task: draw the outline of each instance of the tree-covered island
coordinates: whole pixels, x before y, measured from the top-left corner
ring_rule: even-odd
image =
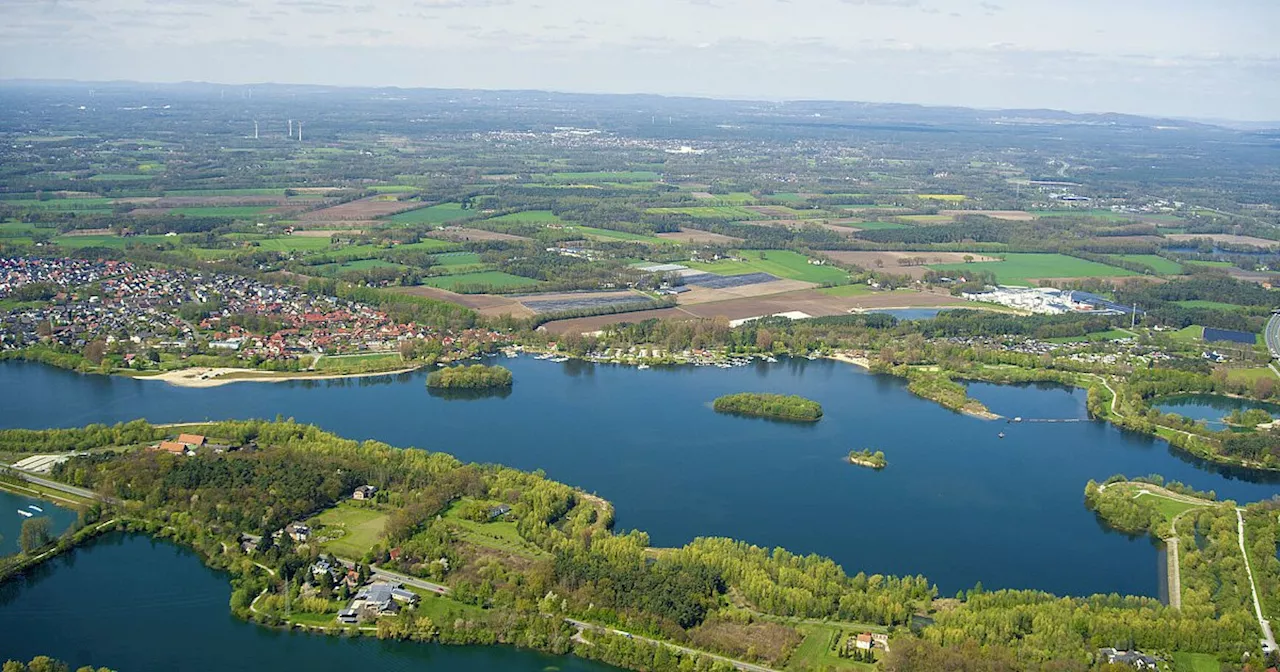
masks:
[[[816,422],[822,417],[823,411],[820,403],[795,395],[785,395],[761,393],[739,393],[719,397],[714,401],[713,408],[717,412],[804,422]]]
[[[477,365],[443,368],[432,372],[428,377],[427,386],[431,388],[446,389],[485,389],[510,387],[513,383],[512,371],[500,366]]]
[[[865,449],[858,451],[850,451],[847,459],[851,464],[879,470],[887,467],[887,461],[883,451],[872,451],[869,449]]]

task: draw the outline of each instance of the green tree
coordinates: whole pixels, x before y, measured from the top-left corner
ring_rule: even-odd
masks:
[[[42,517],[34,517],[24,521],[20,533],[20,546],[23,552],[29,554],[46,545],[52,537],[48,518]]]

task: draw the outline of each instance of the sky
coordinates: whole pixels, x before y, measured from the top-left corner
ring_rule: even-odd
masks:
[[[998,108],[1042,108],[1212,119],[1280,121],[1280,0],[0,0],[0,78],[217,82],[235,84],[268,82],[338,85],[547,90],[596,93],[642,93],[773,100],[824,99]]]

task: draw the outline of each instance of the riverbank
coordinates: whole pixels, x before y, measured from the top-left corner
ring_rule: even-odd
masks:
[[[393,370],[345,374],[330,374],[295,372],[274,372],[241,368],[219,368],[197,367],[172,371],[154,375],[141,375],[129,376],[139,380],[152,380],[164,382],[178,387],[199,388],[216,387],[238,382],[278,382],[312,380],[328,380],[373,377],[405,374],[421,369],[422,364]]]

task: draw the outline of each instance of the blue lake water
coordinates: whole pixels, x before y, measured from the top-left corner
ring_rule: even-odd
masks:
[[[50,522],[50,529],[53,534],[60,534],[71,526],[79,515],[73,510],[59,507],[47,501],[0,490],[0,555],[6,555],[18,552],[21,526],[30,517],[22,515],[18,511],[25,511],[31,514],[30,518],[47,518]],[[41,511],[30,508],[32,506],[38,507]]]
[[[174,670],[197,672],[308,670],[373,670],[389,672],[428,670],[504,672],[606,672],[617,669],[571,657],[553,656],[506,647],[456,647],[303,634],[272,630],[235,619],[229,612],[230,589],[225,575],[205,567],[196,555],[176,545],[142,536],[113,533],[37,568],[24,577],[0,585],[0,660],[50,655],[70,664],[72,669],[82,665],[105,666],[119,671]]]
[[[1214,430],[1226,427],[1222,419],[1235,410],[1261,409],[1266,411],[1274,418],[1280,418],[1280,404],[1269,403],[1210,394],[1190,394],[1173,396],[1160,399],[1153,406],[1162,412],[1178,414],[1199,421],[1203,421]]]
[[[731,369],[682,367],[643,369],[575,362],[558,364],[523,358],[497,360],[514,371],[516,384],[508,397],[453,399],[428,395],[424,373],[356,380],[234,384],[208,389],[176,388],[160,382],[82,375],[41,365],[12,362],[0,365],[0,387],[12,393],[0,415],[0,426],[74,426],[144,417],[155,422],[256,417],[292,417],[352,438],[445,451],[466,460],[545,470],[548,476],[606,497],[616,503],[618,527],[646,530],[655,546],[678,546],[697,536],[729,536],[765,546],[832,556],[851,573],[924,574],[948,594],[981,581],[987,587],[1039,588],[1066,595],[1105,592],[1158,595],[1157,548],[1152,542],[1106,531],[1081,502],[1087,479],[1156,473],[1243,502],[1269,498],[1280,490],[1249,472],[1211,467],[1172,452],[1165,442],[1095,422],[1005,424],[956,414],[908,393],[902,381],[831,361],[786,360]],[[999,414],[1029,418],[1083,418],[1086,392],[1057,387],[973,385],[973,393]],[[826,417],[811,426],[719,415],[709,407],[716,396],[743,391],[801,394],[823,403]],[[890,464],[884,471],[860,469],[841,462],[850,449],[883,449]]]
[[[884,309],[870,310],[866,312],[891,315],[901,320],[909,321],[912,320],[926,320],[936,318],[938,314],[947,310],[954,310],[954,308],[900,308],[896,309]]]

